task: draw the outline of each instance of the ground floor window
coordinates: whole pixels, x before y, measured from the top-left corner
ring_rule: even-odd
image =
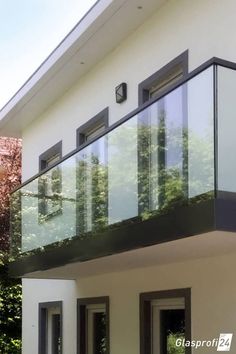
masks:
[[[161,291],[157,292],[143,293],[140,296],[140,333],[141,354],[171,354],[175,353],[182,354],[191,354],[191,348],[177,347],[176,345],[176,341],[181,339],[190,340],[191,334],[191,302],[190,289],[176,289],[178,290]]]
[[[77,316],[78,328],[78,353],[83,354],[109,354],[109,297],[99,297],[98,298],[94,298],[78,299],[78,305],[77,310],[78,318]]]
[[[62,302],[49,302],[45,303],[40,303],[39,306],[39,354],[62,354]]]

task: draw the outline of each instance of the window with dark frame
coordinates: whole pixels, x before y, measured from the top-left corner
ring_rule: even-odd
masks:
[[[107,106],[106,108],[97,114],[87,122],[78,128],[76,133],[77,139],[77,147],[85,143],[86,142],[91,140],[95,138],[107,128],[109,124],[108,121],[109,117],[108,119],[109,110]]]
[[[48,149],[39,156],[39,172],[53,165],[61,159],[62,155],[62,141],[61,141],[57,143],[50,148]]]
[[[60,301],[55,302],[39,303],[39,343],[38,354],[47,354],[49,353],[54,354],[62,354],[62,302]]]
[[[141,113],[138,117],[138,145],[139,183],[138,187],[139,193],[139,214],[163,208],[167,208],[166,193],[172,179],[173,184],[181,186],[182,189],[175,193],[176,197],[173,203],[184,200],[187,196],[188,192],[188,146],[187,142],[188,138],[187,129],[187,92],[186,85],[181,86],[165,96],[162,96],[188,74],[188,51],[185,51],[151,76],[139,84],[139,105],[155,98],[162,97],[147,109],[145,115]],[[170,107],[175,106],[177,101],[178,112],[173,113]]]
[[[96,298],[77,299],[77,329],[78,343],[77,354],[109,354],[109,297],[100,297]]]
[[[139,105],[143,104],[152,98],[158,96],[164,92],[169,89],[175,84],[182,79],[188,74],[188,50],[187,50],[175,58],[159,70],[143,81],[139,84],[138,91]]]
[[[183,341],[191,341],[191,291],[190,287],[185,289],[179,289],[146,293],[140,294],[140,354],[168,354],[173,353],[176,349],[176,340]],[[183,351],[179,353],[187,354],[191,354],[191,347],[185,348],[177,348]]]
[[[76,187],[77,193],[76,198],[77,230],[77,234],[83,234],[91,231],[98,230],[106,226],[108,221],[108,182],[107,149],[107,136],[102,136],[102,137],[94,141],[82,150],[78,152],[77,157],[76,180]],[[77,146],[79,146],[94,139],[104,131],[108,126],[108,107],[77,129]]]
[[[43,174],[39,179],[39,186],[38,184],[39,192],[39,223],[43,222],[57,215],[62,213],[62,208],[61,187],[62,189],[61,171],[60,166],[56,166],[51,169]],[[39,160],[39,171],[49,168],[55,164],[61,159],[62,155],[62,141],[60,141],[42,154],[40,155]]]

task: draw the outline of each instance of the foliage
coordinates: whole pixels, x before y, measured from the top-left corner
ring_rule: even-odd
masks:
[[[185,354],[185,348],[182,346],[176,346],[176,343],[177,339],[184,339],[184,334],[182,333],[170,333],[168,334],[167,347],[167,353],[170,354]]]
[[[4,334],[0,334],[0,349],[2,354],[17,354],[21,353],[21,340],[19,339],[14,339],[10,338],[10,339]]]
[[[0,261],[0,276],[1,280],[0,285],[0,353],[5,354],[20,354],[21,346],[21,285],[18,280],[9,278],[7,272],[7,266],[5,265],[7,262],[7,255],[3,256],[3,254]]]
[[[0,222],[0,353],[5,354],[20,354],[21,350],[21,284],[19,280],[9,278],[7,265],[9,261],[9,238],[10,216],[9,205],[10,207],[10,191],[20,183],[21,171],[21,141],[13,138],[0,138]]]
[[[0,150],[4,151],[0,154],[0,251],[9,251],[9,223],[10,213],[9,209],[10,199],[10,193],[16,186],[20,184],[21,178],[21,142],[19,139],[0,137]]]

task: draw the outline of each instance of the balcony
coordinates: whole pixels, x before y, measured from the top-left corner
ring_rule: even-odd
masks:
[[[10,266],[10,271],[13,276],[22,276],[76,262],[81,262],[161,243],[217,230],[236,232],[236,193],[236,163],[234,155],[236,148],[235,130],[236,126],[236,65],[214,58],[190,74],[188,78],[160,97],[136,110],[111,127],[100,137],[88,144],[86,143],[59,163],[24,184],[11,194],[11,244],[14,260]]]

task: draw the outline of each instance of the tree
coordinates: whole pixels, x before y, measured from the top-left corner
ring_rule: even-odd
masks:
[[[0,353],[9,354],[20,354],[21,348],[21,282],[18,280],[9,278],[7,265],[10,257],[10,252],[9,248],[10,242],[10,192],[21,183],[21,141],[17,139],[1,137],[0,140]]]

